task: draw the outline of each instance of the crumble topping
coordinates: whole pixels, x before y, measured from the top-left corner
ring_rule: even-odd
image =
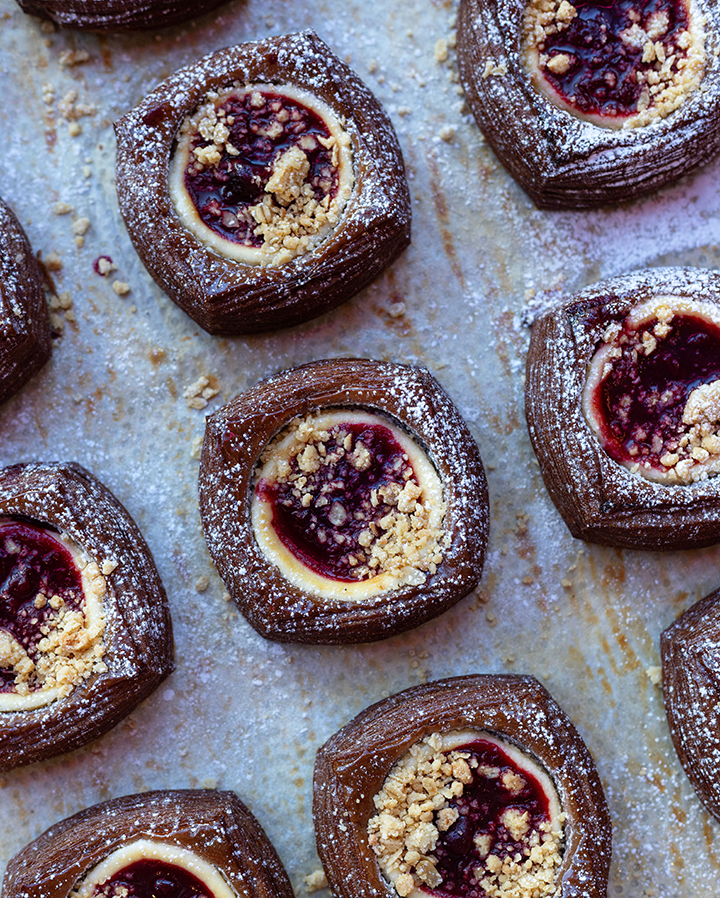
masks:
[[[49,272],[57,272],[63,269],[63,263],[61,258],[57,252],[54,250],[42,259],[42,263]]]
[[[706,62],[704,21],[698,11],[679,0],[650,4],[642,0],[606,5],[593,0],[575,5],[567,0],[530,0],[526,9],[523,28],[523,40],[525,63],[535,87],[555,104],[581,118],[603,127],[620,128],[642,127],[671,114],[700,86]]]
[[[89,61],[91,56],[87,50],[65,50],[60,53],[59,62],[61,68],[76,66]]]
[[[3,569],[11,571],[0,593],[2,612],[0,619],[0,699],[0,711],[25,710],[41,707],[66,696],[93,674],[106,672],[107,666],[103,660],[105,623],[103,605],[107,590],[107,582],[97,562],[91,560],[64,534],[55,534],[43,528],[32,528],[42,534],[41,552],[52,550],[48,538],[68,553],[75,568],[79,589],[64,585],[54,589],[52,575],[42,569],[38,569],[37,586],[31,602],[21,602],[29,585],[34,582],[32,573],[38,552],[34,546],[28,547],[12,528],[12,519],[0,519],[0,545],[2,549]],[[111,573],[115,562],[105,559],[102,569]]]
[[[237,898],[236,891],[232,889],[218,869],[193,851],[168,843],[147,839],[139,839],[112,852],[74,887],[68,898],[125,898],[136,893],[137,884],[150,886],[147,893],[153,892],[158,869],[165,874],[164,878],[170,887],[170,894],[191,894],[197,898]],[[149,875],[144,872],[143,865],[152,862]],[[193,882],[183,873],[191,875],[197,882]],[[134,873],[133,878],[127,879],[126,873]]]
[[[429,889],[441,896],[484,898],[551,898],[560,892],[555,879],[562,860],[564,815],[561,811],[557,794],[549,777],[526,756],[486,732],[461,731],[444,734],[433,733],[417,743],[395,764],[374,800],[377,812],[368,823],[368,844],[376,854],[381,871],[401,898],[423,898]],[[543,820],[531,810],[532,804],[512,806],[534,779],[537,792],[543,792],[548,800],[548,812]],[[471,807],[483,804],[489,809],[480,829],[471,832],[476,822]],[[489,744],[498,763],[488,763],[481,751]],[[488,796],[488,787],[504,797],[495,806]],[[472,792],[479,782],[483,793],[479,799]]]
[[[86,217],[82,217],[73,222],[72,227],[73,233],[78,237],[84,237],[91,226],[90,220]]]
[[[221,92],[209,92],[196,112],[182,124],[171,164],[170,177],[171,195],[182,221],[198,238],[224,255],[247,263],[279,266],[314,249],[337,225],[350,197],[354,181],[350,135],[327,105],[307,92],[288,85],[243,85],[235,83]]]
[[[322,889],[328,888],[328,881],[323,869],[317,869],[304,877],[305,889],[308,893],[313,893]]]
[[[109,256],[100,256],[94,264],[94,268],[99,275],[103,277],[107,277],[113,271],[117,270],[117,266]]]
[[[131,292],[131,286],[126,282],[122,282],[119,280],[114,280],[112,284],[112,288],[116,295],[121,296],[125,296]]]
[[[207,407],[209,401],[220,393],[220,385],[218,379],[213,375],[210,376],[202,375],[193,383],[187,386],[183,391],[183,396],[186,401],[187,407],[191,409],[201,410]]]
[[[672,484],[690,484],[720,473],[720,311],[715,305],[666,295],[639,305],[622,323],[615,322],[606,329],[602,342],[591,363],[583,395],[583,409],[586,419],[611,456],[635,473],[651,480]]]
[[[652,665],[645,670],[646,674],[651,682],[654,686],[658,686],[662,684],[662,670],[661,666],[656,665]]]
[[[261,548],[292,582],[323,598],[339,597],[360,600],[406,584],[420,585],[438,569],[446,539],[443,522],[446,509],[439,477],[427,455],[401,429],[382,416],[358,411],[331,410],[296,419],[265,448],[256,471],[252,516],[256,537]]]
[[[493,59],[487,59],[483,71],[482,78],[485,79],[492,76],[502,76],[508,73],[507,63],[503,62],[498,62]]]

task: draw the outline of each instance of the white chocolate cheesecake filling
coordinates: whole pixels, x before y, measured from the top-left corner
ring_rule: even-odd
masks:
[[[200,880],[214,898],[238,898],[237,893],[229,885],[219,870],[194,852],[176,845],[148,839],[139,839],[114,851],[88,873],[80,883],[76,885],[68,898],[92,898],[103,894],[102,886],[130,865],[143,860],[154,860],[182,868]]]

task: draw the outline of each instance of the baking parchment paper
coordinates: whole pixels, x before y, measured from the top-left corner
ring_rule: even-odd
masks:
[[[466,110],[457,83],[452,45],[453,5],[443,0],[234,1],[194,22],[156,33],[101,36],[49,29],[7,0],[0,0],[0,193],[17,213],[35,247],[53,270],[58,336],[52,360],[34,380],[0,409],[0,463],[74,458],[113,489],[143,529],[168,590],[177,641],[177,672],[129,718],[89,748],[3,776],[0,791],[0,865],[50,824],[100,800],[144,789],[215,786],[235,790],[264,825],[301,895],[304,876],[317,868],[311,820],[312,768],[317,745],[369,703],[421,681],[470,672],[531,672],[545,684],[578,727],[598,763],[616,830],[610,896],[689,898],[716,893],[720,828],[702,809],[676,759],[665,723],[661,692],[651,676],[659,666],[658,635],[681,611],[720,584],[720,547],[662,555],[589,546],[572,539],[544,490],[525,429],[522,399],[524,360],[533,310],[567,292],[630,269],[664,264],[719,265],[720,161],[645,200],[592,212],[538,212],[495,159]],[[196,499],[197,447],[206,414],[271,372],[318,358],[356,355],[428,366],[453,397],[476,437],[488,470],[493,528],[482,588],[435,622],[382,643],[342,648],[276,645],[261,639],[227,601],[202,539]],[[146,274],[122,225],[115,194],[112,122],[176,68],[224,45],[311,27],[363,78],[386,106],[399,132],[413,196],[413,244],[367,291],[319,320],[280,333],[233,339],[210,338],[167,299]],[[203,411],[189,407],[183,391],[203,376],[217,378],[221,391]],[[109,255],[118,268],[106,279],[93,272],[93,260]],[[113,282],[130,286],[123,296],[113,290]]]

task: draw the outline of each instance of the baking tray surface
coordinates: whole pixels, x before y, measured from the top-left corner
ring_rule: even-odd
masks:
[[[610,896],[680,898],[715,894],[718,877],[718,824],[702,809],[672,749],[657,680],[659,633],[697,599],[720,586],[720,547],[659,555],[586,545],[571,538],[543,486],[525,428],[522,395],[529,324],[538,308],[601,278],[655,265],[719,266],[720,161],[640,202],[587,212],[539,212],[498,163],[465,108],[457,80],[452,43],[454,6],[442,0],[389,3],[234,0],[196,21],[158,32],[102,36],[57,30],[23,14],[12,0],[0,0],[1,195],[11,205],[51,271],[56,336],[52,361],[0,410],[0,463],[72,458],[107,483],[137,521],[150,546],[169,594],[177,645],[177,671],[113,732],[83,750],[4,775],[0,789],[0,870],[16,851],[55,821],[104,799],[146,789],[214,786],[235,790],[266,828],[300,895],[307,875],[318,867],[311,821],[314,752],[334,731],[371,702],[419,682],[472,672],[514,672],[538,676],[578,727],[596,760],[609,802],[615,833]],[[202,539],[197,503],[198,444],[206,414],[275,370],[330,356],[362,356],[427,366],[459,406],[480,446],[489,479],[492,530],[482,586],[441,618],[386,642],[345,648],[278,645],[261,639],[227,601]],[[115,199],[113,122],[173,71],[222,46],[312,27],[368,84],[392,117],[404,152],[413,203],[413,244],[370,288],[319,320],[278,333],[231,339],[212,338],[197,327],[154,285],[132,248]],[[219,392],[204,409],[193,408],[184,392],[202,377],[216,379]],[[95,273],[93,262],[104,254],[118,267],[108,279]]]

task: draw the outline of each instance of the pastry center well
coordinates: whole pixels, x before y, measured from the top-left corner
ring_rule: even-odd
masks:
[[[354,180],[350,136],[327,104],[305,91],[291,86],[262,85],[234,86],[208,94],[196,112],[182,124],[170,168],[170,192],[181,220],[201,241],[225,256],[250,264],[281,265],[317,247],[336,227],[351,195]]]
[[[389,418],[358,410],[330,410],[296,419],[266,447],[256,473],[251,510],[255,534],[261,548],[291,582],[319,597],[361,600],[406,584],[421,584],[441,563],[444,540],[443,521],[446,509],[440,480],[427,454]]]
[[[699,86],[705,65],[704,30],[700,15],[683,0],[560,0],[530,0],[525,13],[523,38],[525,62],[535,87],[555,104],[579,117],[601,126],[613,128],[641,126],[668,115],[679,107]]]
[[[19,518],[0,517],[0,711],[27,710],[40,707],[65,696],[92,674],[105,671],[103,638],[104,628],[103,600],[106,594],[106,581],[96,562],[91,560],[64,535],[34,522]]]
[[[87,874],[71,893],[70,898],[237,898],[236,894],[216,868],[191,850],[147,839],[140,839],[114,851]]]
[[[547,898],[556,894],[556,874],[562,861],[564,818],[555,786],[542,768],[517,748],[486,732],[469,730],[430,735],[414,745],[392,768],[380,792],[373,798],[377,812],[368,823],[368,843],[377,856],[382,873],[400,896],[450,898]]]
[[[586,419],[608,454],[633,472],[649,479],[670,484],[687,484],[703,480],[720,472],[720,310],[714,305],[671,296],[656,298],[638,307],[623,321],[610,324],[590,365],[583,397],[583,408]]]

